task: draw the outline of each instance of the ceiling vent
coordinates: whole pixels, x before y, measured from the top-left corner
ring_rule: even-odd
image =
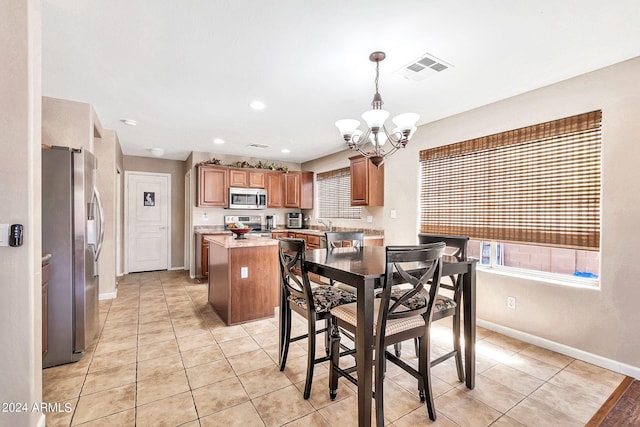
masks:
[[[268,145],[253,143],[251,144],[249,144],[248,147],[252,148],[261,149],[265,149],[270,147]]]
[[[408,80],[417,81],[421,81],[431,76],[433,76],[447,69],[452,67],[452,65],[433,56],[427,53],[405,65],[393,73],[393,74],[401,76]]]

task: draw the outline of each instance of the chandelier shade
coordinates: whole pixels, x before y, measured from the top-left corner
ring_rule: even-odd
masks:
[[[396,126],[391,133],[386,129],[385,122],[391,113],[382,109],[383,101],[378,89],[379,71],[379,63],[386,58],[385,52],[373,52],[368,59],[376,63],[375,93],[372,103],[372,109],[363,113],[362,118],[366,124],[367,128],[364,132],[359,129],[360,121],[352,119],[344,119],[334,122],[337,128],[350,149],[357,151],[367,158],[378,168],[383,163],[385,158],[391,155],[400,148],[404,148],[415,131],[419,115],[415,113],[404,113],[396,116],[391,120]],[[388,150],[382,149],[386,142],[390,143]],[[371,150],[367,146],[371,143]]]

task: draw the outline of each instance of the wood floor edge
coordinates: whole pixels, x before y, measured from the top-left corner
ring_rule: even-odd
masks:
[[[613,408],[618,401],[633,382],[635,379],[632,377],[626,376],[619,385],[613,392],[585,426],[586,427],[595,427],[599,426]]]

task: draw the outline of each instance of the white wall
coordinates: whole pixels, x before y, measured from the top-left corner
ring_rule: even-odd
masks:
[[[42,401],[41,360],[41,201],[41,127],[40,0],[0,0],[0,54],[2,61],[0,84],[0,132],[2,139],[0,146],[0,223],[20,223],[24,225],[24,244],[20,247],[0,247],[0,284],[2,291],[0,308],[0,403],[24,402],[30,406]],[[0,426],[33,426],[44,421],[40,413],[30,411],[26,413],[0,413]]]

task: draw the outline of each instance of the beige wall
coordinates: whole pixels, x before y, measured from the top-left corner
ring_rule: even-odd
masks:
[[[0,283],[2,290],[0,301],[0,403],[24,402],[30,406],[42,401],[41,328],[41,165],[41,75],[40,1],[0,0],[0,54],[3,63],[0,82],[0,132],[2,139],[0,146],[0,192],[2,199],[0,206],[0,223],[20,223],[24,225],[24,244],[20,247],[0,247]],[[27,413],[0,413],[0,426],[27,426],[44,425],[41,413],[28,411]]]
[[[86,103],[47,97],[42,97],[42,143],[50,145],[62,146],[76,148],[84,148],[94,153],[94,141],[93,137],[95,132],[96,116],[91,105]]]
[[[640,88],[637,77],[640,73],[640,57],[632,60],[464,113],[420,127],[406,149],[398,152],[386,162],[385,201],[382,218],[387,244],[415,242],[418,231],[419,178],[418,155],[421,150],[598,109],[603,111],[603,131],[601,289],[584,289],[489,273],[478,272],[478,318],[620,363],[622,371],[640,375],[640,311],[637,306],[640,299],[640,268],[633,243],[640,241],[640,173],[637,162],[640,157],[638,138],[640,134]],[[506,309],[506,296],[516,296],[517,310]],[[397,219],[390,219],[390,209],[397,209]]]
[[[117,135],[114,131],[105,129],[102,133],[102,138],[95,138],[94,152],[97,159],[98,168],[97,173],[97,187],[100,194],[105,216],[104,240],[99,258],[99,290],[101,298],[115,297],[116,287],[116,244],[117,240],[116,231],[116,219],[120,213],[116,204],[117,184],[117,169],[122,170],[122,159],[119,141]]]
[[[184,161],[160,159],[132,156],[124,156],[123,161],[124,171],[131,171],[165,173],[171,174],[171,263],[170,268],[184,268],[184,199]]]

